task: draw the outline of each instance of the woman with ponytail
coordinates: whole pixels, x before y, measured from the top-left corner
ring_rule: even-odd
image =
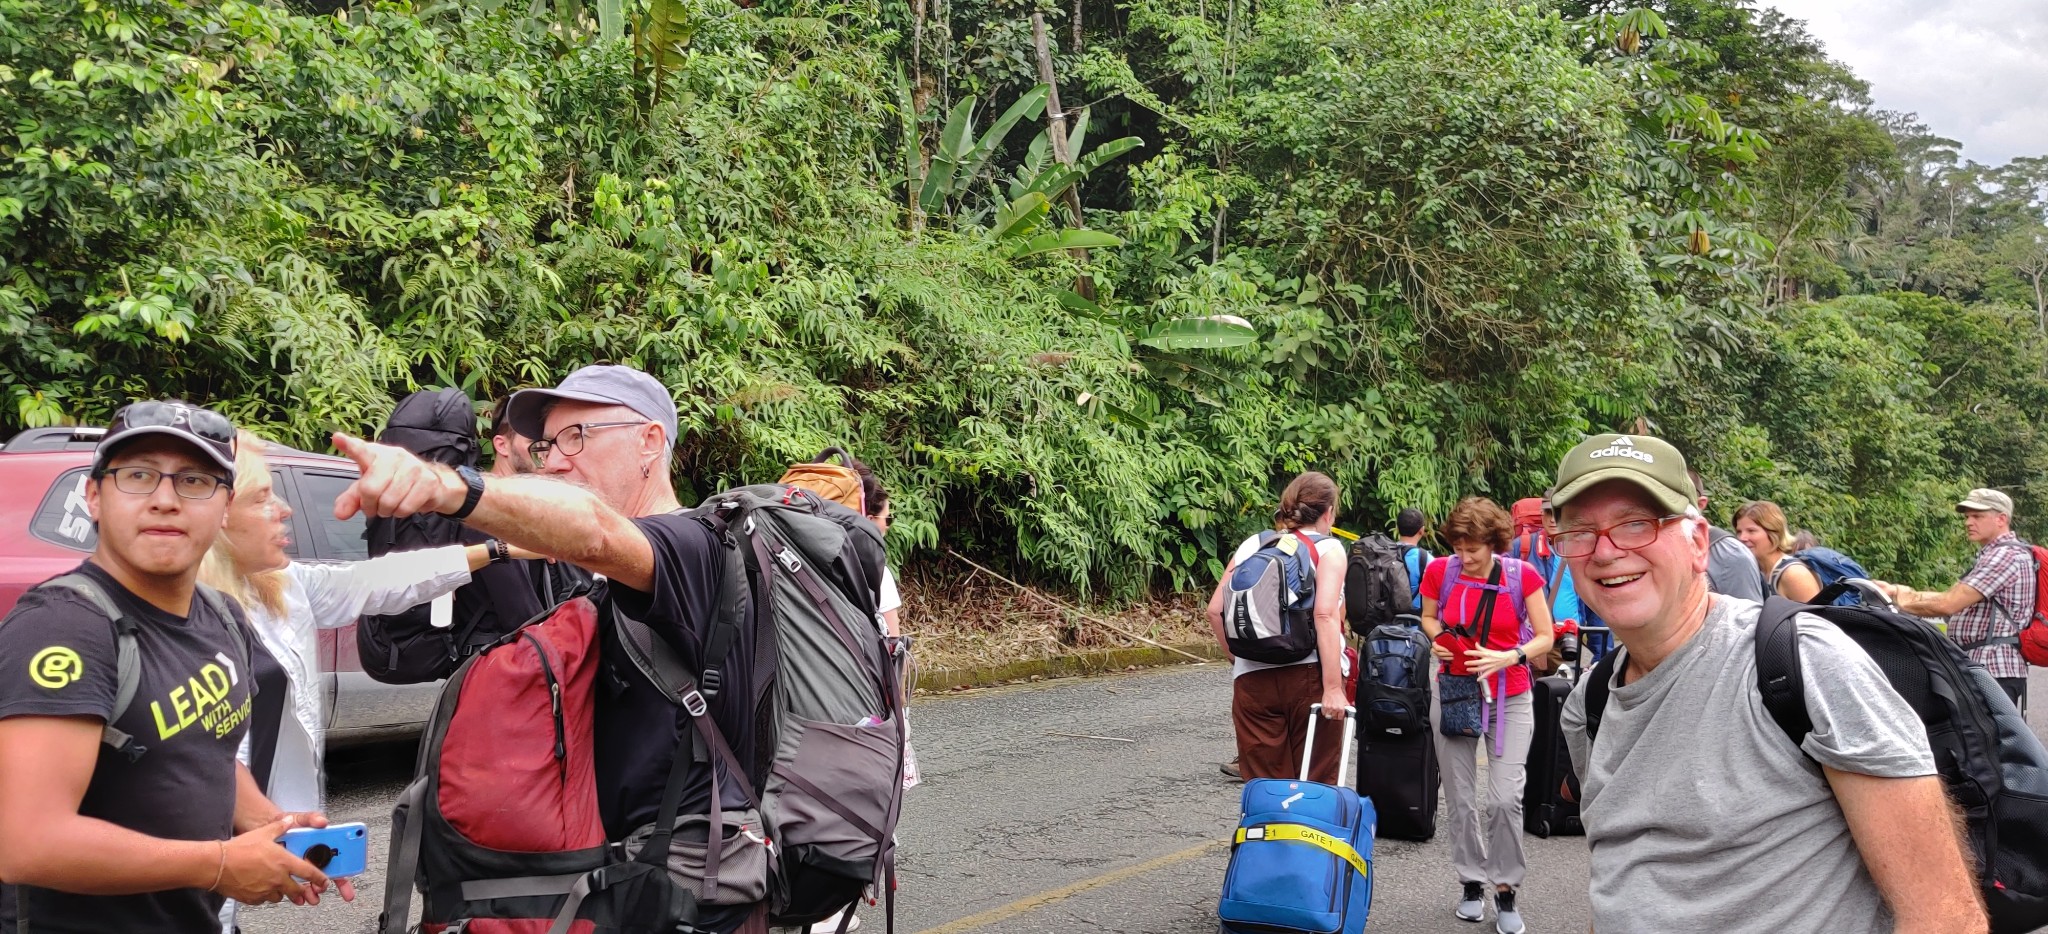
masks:
[[[1275,529],[1313,549],[1315,575],[1313,616],[1317,649],[1295,663],[1272,665],[1234,657],[1232,715],[1239,755],[1238,766],[1242,778],[1297,778],[1307,731],[1310,706],[1321,702],[1325,719],[1341,719],[1348,702],[1343,687],[1343,581],[1346,564],[1344,545],[1330,534],[1338,514],[1338,490],[1333,480],[1320,472],[1305,472],[1286,487],[1275,515]],[[1225,617],[1231,571],[1266,545],[1270,532],[1249,537],[1238,548],[1210,600],[1207,613],[1213,633],[1228,652]],[[1339,743],[1329,739],[1317,745],[1309,777],[1325,784],[1338,783]]]

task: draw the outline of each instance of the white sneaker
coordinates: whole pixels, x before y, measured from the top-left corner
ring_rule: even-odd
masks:
[[[851,906],[845,913],[811,925],[808,930],[809,934],[838,934],[842,920],[846,921],[845,931],[850,932],[858,930],[862,922]]]

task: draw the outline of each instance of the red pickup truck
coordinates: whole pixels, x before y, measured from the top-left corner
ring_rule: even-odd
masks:
[[[75,567],[94,547],[96,536],[85,506],[85,486],[101,428],[59,428],[27,429],[0,445],[0,615],[6,614],[29,587]],[[375,682],[361,671],[354,626],[319,632],[323,689],[328,693],[330,744],[347,745],[417,736],[441,685],[392,686]],[[293,507],[292,559],[319,563],[367,558],[363,519],[334,520],[333,501],[359,475],[354,464],[343,458],[297,451],[273,444],[267,452],[277,493]]]

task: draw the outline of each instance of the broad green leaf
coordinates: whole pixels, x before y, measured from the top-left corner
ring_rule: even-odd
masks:
[[[973,180],[979,177],[995,153],[999,152],[1008,134],[1021,120],[1036,119],[1042,114],[1049,92],[1049,85],[1039,84],[1021,97],[992,124],[989,130],[974,147],[955,186],[963,191],[971,186]]]
[[[1110,161],[1126,153],[1143,145],[1143,140],[1135,135],[1111,141],[1098,148],[1079,161],[1078,166],[1083,174],[1091,173]]]
[[[1248,345],[1258,340],[1258,332],[1244,319],[1229,315],[1213,315],[1172,320],[1154,327],[1139,341],[1140,345],[1165,350],[1217,349]]]
[[[1121,245],[1123,240],[1107,233],[1082,229],[1065,229],[1035,237],[1023,244],[1011,255],[1016,259],[1042,253],[1061,250],[1112,247]]]
[[[1111,316],[1109,312],[1097,303],[1071,290],[1062,290],[1055,294],[1058,302],[1067,309],[1081,315],[1099,320],[1108,320]]]
[[[1045,196],[1035,192],[1029,192],[1012,202],[998,213],[993,233],[997,241],[1027,236],[1047,214],[1050,206]]]
[[[624,36],[625,20],[624,0],[595,0],[594,6],[599,24],[599,35],[601,40],[607,42],[617,41]]]

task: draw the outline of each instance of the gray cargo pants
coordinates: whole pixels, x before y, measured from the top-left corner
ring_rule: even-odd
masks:
[[[1492,735],[1479,738],[1447,737],[1437,730],[1440,711],[1432,695],[1431,726],[1437,748],[1454,865],[1460,881],[1520,887],[1527,871],[1523,845],[1523,798],[1529,749],[1533,735],[1533,692],[1526,692],[1507,699],[1503,755],[1494,757]],[[1483,744],[1487,758],[1487,798],[1483,822],[1479,797],[1478,755]],[[1494,718],[1489,708],[1486,728],[1492,731]]]

